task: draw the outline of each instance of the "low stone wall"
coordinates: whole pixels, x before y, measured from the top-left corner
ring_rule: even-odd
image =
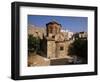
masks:
[[[41,56],[37,55],[33,55],[33,56],[28,57],[28,64],[29,68],[31,66],[46,66],[50,65],[50,60]]]
[[[67,58],[64,58],[60,59],[51,59],[50,61],[50,65],[64,65],[68,64],[68,59]]]

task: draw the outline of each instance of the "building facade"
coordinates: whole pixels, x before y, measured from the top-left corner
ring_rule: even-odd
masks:
[[[46,26],[46,32],[47,30],[46,34],[47,32],[46,36],[43,37],[43,51],[46,55],[46,57],[50,59],[59,58],[63,58],[67,57],[68,50],[69,42],[66,38],[63,32],[61,32],[62,27],[61,24],[58,23],[54,21],[47,23]]]
[[[76,33],[73,35],[74,39],[80,39],[78,38],[86,40],[88,36],[87,32],[83,32],[85,31]]]

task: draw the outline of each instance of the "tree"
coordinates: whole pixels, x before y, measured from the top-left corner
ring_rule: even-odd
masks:
[[[81,38],[77,39],[69,46],[69,50],[68,51],[69,53],[67,54],[72,55],[77,55],[77,56],[82,58],[86,60],[87,60],[87,39],[83,40],[85,39],[79,39]]]
[[[32,35],[28,35],[28,50],[29,52],[34,51],[38,52],[36,51],[40,50],[40,41],[41,41],[39,37],[35,37]]]

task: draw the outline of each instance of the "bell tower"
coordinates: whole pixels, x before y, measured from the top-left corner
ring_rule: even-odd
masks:
[[[61,24],[60,24],[55,21],[53,21],[46,24],[47,30],[46,28],[47,32],[47,36],[50,36],[48,35],[52,34],[52,36],[54,36],[59,33],[60,33],[61,28]]]

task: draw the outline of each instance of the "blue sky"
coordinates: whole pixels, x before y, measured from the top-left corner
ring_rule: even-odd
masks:
[[[46,23],[47,23],[54,20],[61,24],[64,30],[65,29],[69,30],[73,32],[78,32],[83,31],[87,32],[87,28],[88,24],[87,26],[88,22],[88,18],[86,17],[77,17],[63,16],[53,16],[39,15],[28,15],[28,24],[34,25],[41,28],[42,27],[46,27]]]

